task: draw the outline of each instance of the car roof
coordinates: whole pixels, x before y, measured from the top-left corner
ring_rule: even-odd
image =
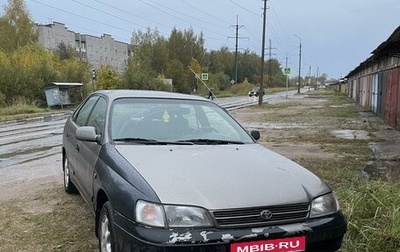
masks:
[[[163,91],[143,90],[132,90],[122,89],[119,89],[115,90],[100,90],[93,93],[96,94],[101,94],[106,96],[110,99],[113,100],[121,98],[158,98],[171,99],[175,99],[194,100],[209,101],[209,100],[200,96],[185,94],[170,92]]]

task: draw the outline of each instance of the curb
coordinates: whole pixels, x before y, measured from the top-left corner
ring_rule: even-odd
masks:
[[[0,122],[0,126],[4,125],[17,124],[35,123],[42,122],[47,122],[52,121],[65,119],[69,117],[72,114],[73,110],[67,110],[69,111],[65,111],[51,114],[45,114],[41,116],[34,117],[30,117],[19,119],[12,120]]]

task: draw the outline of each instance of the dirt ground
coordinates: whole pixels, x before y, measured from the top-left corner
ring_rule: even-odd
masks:
[[[92,215],[80,196],[69,195],[65,194],[62,187],[61,154],[51,156],[25,164],[8,167],[0,170],[0,251],[95,251],[97,247],[93,229],[94,223]],[[315,135],[326,134],[333,138],[371,139],[370,145],[375,157],[370,158],[375,161],[365,167],[366,176],[380,175],[385,176],[391,176],[400,170],[399,164],[400,156],[400,132],[384,124],[381,119],[369,112],[362,110],[353,117],[319,117],[318,113],[328,104],[332,97],[328,95],[312,95],[307,94],[295,96],[266,105],[261,108],[254,106],[229,112],[247,129],[257,129],[262,133],[259,143],[293,160],[314,160],[335,159],[346,156],[352,155],[357,158],[356,154],[343,151],[328,151],[329,143],[319,143],[314,139]],[[337,113],[349,107],[358,106],[348,101],[342,104],[330,107]],[[373,136],[367,129],[374,128]]]
[[[259,143],[295,161],[302,159],[333,159],[353,155],[345,152],[329,151],[325,150],[330,146],[329,142],[319,143],[314,139],[316,135],[327,134],[334,138],[352,139],[357,140],[361,139],[366,141],[374,154],[369,158],[375,162],[367,164],[365,170],[367,176],[392,177],[400,178],[400,131],[396,130],[384,123],[382,119],[351,101],[347,100],[343,103],[331,105],[332,95],[316,94],[312,93],[308,94],[298,95],[272,102],[268,105],[266,111],[251,107],[230,112],[246,129],[258,129],[262,135]],[[318,115],[327,105],[331,111],[332,117]],[[349,116],[343,114],[353,110],[355,106],[357,113]]]

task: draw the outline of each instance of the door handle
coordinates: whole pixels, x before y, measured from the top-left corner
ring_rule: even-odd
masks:
[[[80,149],[80,145],[78,143],[76,146],[76,149],[79,153]]]

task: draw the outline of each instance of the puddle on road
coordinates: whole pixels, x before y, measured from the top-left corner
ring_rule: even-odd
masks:
[[[370,138],[367,131],[361,130],[334,130],[330,132],[332,133],[331,134],[337,137],[345,139],[368,139]]]
[[[313,124],[301,123],[264,123],[259,127],[263,128],[274,129],[280,129],[297,128],[307,128],[313,126]]]
[[[62,145],[56,145],[54,146],[46,146],[38,148],[30,149],[18,152],[9,153],[1,154],[0,157],[0,169],[6,167],[17,164],[25,163],[34,160],[40,159],[53,154],[60,152],[61,148],[59,147]]]
[[[1,159],[5,159],[23,155],[32,154],[41,152],[51,150],[52,148],[61,146],[62,145],[59,145],[55,146],[47,146],[31,149],[29,149],[17,152],[2,154],[0,156]]]
[[[341,104],[339,105],[330,105],[331,108],[345,108],[350,106],[354,106],[354,104]]]

